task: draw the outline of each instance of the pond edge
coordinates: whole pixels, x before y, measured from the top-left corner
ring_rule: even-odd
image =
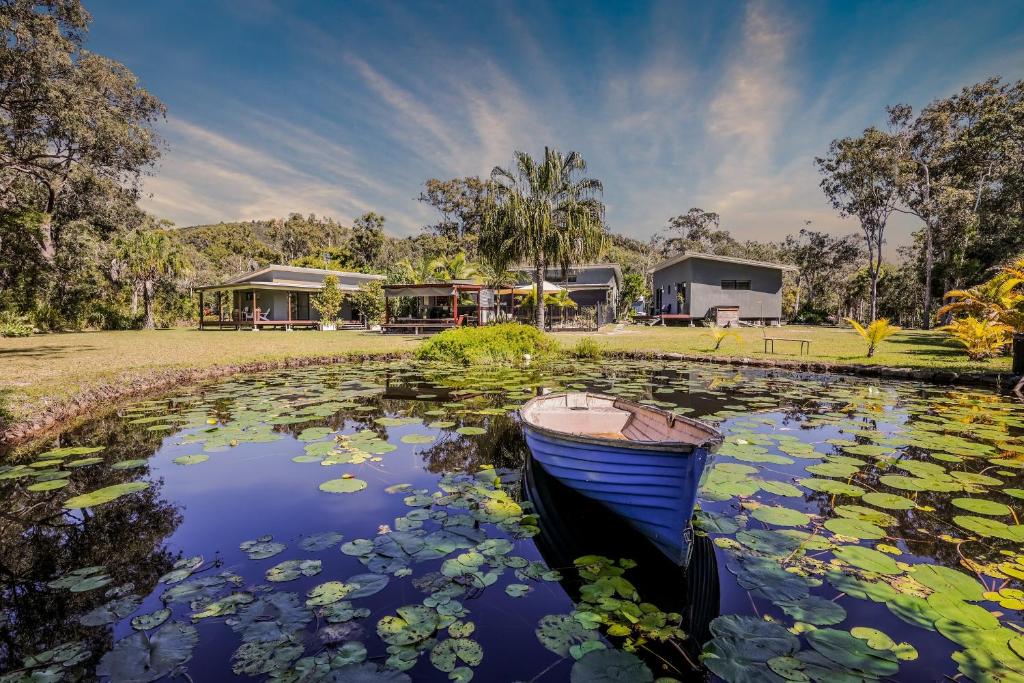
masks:
[[[135,398],[186,385],[253,372],[378,360],[395,360],[412,357],[408,352],[342,354],[327,356],[306,356],[200,368],[176,368],[160,370],[142,376],[124,377],[90,387],[68,398],[56,400],[43,406],[34,418],[3,425],[0,434],[0,446],[10,447],[41,439],[76,422],[93,416],[128,398]],[[662,352],[615,351],[605,353],[606,357],[630,360],[658,360],[692,362],[778,369],[819,374],[835,374],[909,381],[918,381],[943,385],[965,385],[983,387],[998,391],[1011,390],[1020,378],[1005,374],[990,372],[961,373],[943,369],[913,368],[786,359],[771,359]]]

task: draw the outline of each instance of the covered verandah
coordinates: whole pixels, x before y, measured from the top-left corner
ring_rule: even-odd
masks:
[[[276,327],[287,330],[298,328],[318,328],[321,323],[320,316],[312,305],[311,298],[321,291],[319,284],[299,283],[276,283],[271,283],[205,286],[199,288],[199,329],[247,329],[256,330]],[[360,288],[339,283],[340,290],[357,292]],[[345,308],[350,308],[347,302],[341,313],[341,318],[346,318]]]
[[[478,325],[486,322],[491,302],[484,300],[489,298],[486,294],[492,291],[479,284],[454,281],[434,283],[385,285],[384,289],[385,303],[385,319],[382,329],[382,333],[409,333],[413,334],[432,333],[466,325]],[[414,300],[403,312],[397,302],[403,298]],[[470,303],[463,303],[460,311],[460,298],[468,298]]]

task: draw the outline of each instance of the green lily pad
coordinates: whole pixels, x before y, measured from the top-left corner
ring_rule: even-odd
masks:
[[[456,429],[455,431],[460,434],[468,436],[475,435],[481,435],[486,434],[486,429],[480,427],[470,426],[464,426]]]
[[[779,506],[763,506],[753,510],[751,516],[760,521],[779,526],[801,526],[810,523],[810,516],[797,510]]]
[[[132,469],[145,466],[148,462],[146,459],[127,459],[112,464],[110,469],[121,470]]]
[[[342,534],[337,532],[328,531],[310,535],[301,540],[298,546],[303,550],[311,552],[317,552],[325,550],[339,544],[344,538]]]
[[[993,501],[975,498],[953,498],[950,502],[957,507],[978,514],[997,516],[1011,515],[1012,511],[1007,505]]]
[[[855,637],[846,631],[826,628],[810,631],[804,634],[809,643],[819,654],[852,672],[862,672],[872,677],[882,678],[894,675],[899,669],[898,661],[892,652],[876,650],[866,642]]]
[[[479,643],[469,638],[450,638],[440,642],[432,648],[430,655],[431,663],[439,670],[448,673],[454,672],[460,661],[471,667],[479,665],[483,657],[483,650]]]
[[[78,509],[97,506],[111,502],[121,497],[144,490],[150,487],[150,482],[129,482],[110,486],[93,491],[89,493],[70,498],[63,504],[66,509]]]
[[[969,601],[979,601],[983,599],[986,588],[974,578],[962,572],[940,565],[923,564],[915,566],[911,576],[921,584],[937,592],[947,593]]]
[[[112,649],[104,655],[97,668],[96,673],[122,683],[148,683],[164,677],[191,659],[193,649],[198,641],[198,634],[194,626],[173,622],[161,627],[151,635],[139,631],[115,643]]]
[[[325,583],[320,584],[307,593],[306,605],[309,607],[322,606],[338,602],[347,596],[352,588],[348,584],[338,581],[330,581]]]
[[[959,526],[983,537],[994,537],[1019,543],[1024,542],[1024,525],[1008,525],[997,520],[969,515],[953,516],[953,522]]]
[[[826,521],[824,526],[829,530],[836,534],[851,538],[862,539],[880,539],[886,536],[885,531],[879,527],[871,523],[857,519],[839,518],[834,518]]]
[[[415,433],[411,434],[407,434],[402,436],[400,440],[404,443],[409,444],[421,444],[432,443],[435,439],[434,435],[428,434],[420,434]]]
[[[249,540],[240,544],[239,548],[247,553],[249,559],[256,560],[265,559],[276,555],[282,552],[286,549],[285,545],[281,543],[272,541],[273,537],[268,535],[259,538],[255,540]]]
[[[839,559],[861,569],[885,575],[897,575],[903,572],[891,557],[874,549],[851,545],[847,545],[836,549],[833,554]]]
[[[862,498],[863,502],[886,509],[899,510],[908,510],[916,507],[916,503],[908,498],[896,494],[886,493],[872,492],[865,494]]]
[[[43,481],[27,486],[26,490],[33,492],[42,492],[60,489],[66,486],[71,482],[67,479],[53,479],[51,480]]]
[[[145,631],[153,629],[167,621],[170,617],[172,613],[171,609],[162,608],[150,613],[133,617],[130,623],[133,629],[140,631]]]
[[[574,664],[570,673],[570,683],[651,683],[654,679],[653,674],[644,662],[634,654],[616,649],[596,649],[587,653]]]
[[[354,599],[371,596],[378,593],[386,588],[389,583],[389,578],[387,575],[374,573],[365,573],[352,576],[346,579],[345,583],[351,587],[348,597]]]
[[[397,616],[389,615],[378,621],[377,632],[381,639],[390,644],[399,646],[410,645],[426,640],[437,630],[440,622],[437,614],[434,610],[422,605],[409,605],[396,609]]]
[[[198,464],[209,460],[209,456],[202,454],[196,454],[192,455],[186,455],[177,457],[173,459],[174,463],[185,466]]]
[[[360,491],[368,487],[368,483],[362,480],[355,478],[341,478],[325,481],[319,485],[319,490],[330,493],[351,493]]]
[[[838,603],[816,596],[810,596],[794,601],[780,601],[776,603],[784,612],[798,621],[818,625],[833,625],[842,622],[847,616],[846,610]]]
[[[562,614],[545,615],[540,619],[535,633],[538,639],[544,647],[562,657],[570,656],[569,650],[571,646],[597,639],[600,634],[595,630],[586,628],[571,616]]]
[[[284,582],[296,579],[300,576],[314,576],[318,574],[322,571],[322,564],[320,560],[287,560],[272,567],[266,571],[265,577],[268,581],[277,582]]]

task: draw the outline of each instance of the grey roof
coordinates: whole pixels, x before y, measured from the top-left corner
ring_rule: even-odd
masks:
[[[576,282],[570,284],[608,285],[621,284],[622,274],[619,264],[615,263],[601,263],[597,264],[584,264],[572,266],[569,270],[576,273]],[[515,267],[513,270],[526,273],[532,273],[532,267],[525,265]],[[561,268],[557,265],[548,267],[547,273],[561,273]],[[548,280],[557,284],[561,282],[561,277],[548,277]]]
[[[264,268],[227,279],[223,284],[228,285],[251,281],[266,282],[274,280],[263,280],[257,279],[274,271],[297,274],[322,275],[322,276],[333,275],[340,277],[345,277],[368,280],[382,280],[386,278],[381,275],[322,269],[273,264]]]
[[[774,263],[741,258],[693,252],[684,252],[673,256],[655,265],[650,272],[655,272],[689,259],[698,259],[715,261],[775,269],[785,271],[799,271],[797,267],[791,265]]]

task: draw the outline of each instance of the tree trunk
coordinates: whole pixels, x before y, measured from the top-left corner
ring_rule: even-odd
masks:
[[[925,261],[925,272],[923,298],[923,310],[922,329],[926,330],[930,329],[931,320],[930,315],[932,284],[932,276],[934,260],[933,249],[933,232],[930,218],[925,223],[924,243],[923,245]]]
[[[795,306],[793,314],[795,318],[798,314],[800,309],[801,285],[801,279],[798,275],[797,280],[795,300]]]
[[[143,329],[147,330],[151,330],[155,329],[155,325],[153,313],[153,293],[152,282],[148,281],[143,284],[144,318],[144,322]]]
[[[138,309],[139,288],[138,284],[134,284],[132,289],[130,305],[130,313],[133,318],[137,315]]]
[[[545,329],[545,314],[543,286],[545,272],[544,265],[538,258],[535,262],[534,273],[534,280],[536,297],[535,314],[535,324],[538,329],[542,331]]]

